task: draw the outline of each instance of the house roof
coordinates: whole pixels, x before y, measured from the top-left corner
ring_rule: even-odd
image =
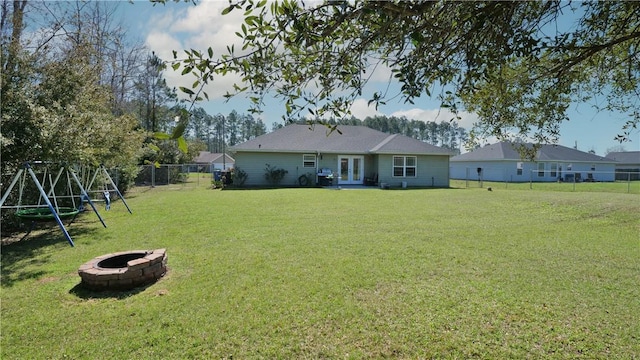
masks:
[[[613,163],[613,160],[589,153],[559,145],[551,144],[542,144],[536,154],[535,161],[563,161],[599,163],[600,162]],[[514,144],[510,142],[499,142],[499,143],[488,145],[470,152],[450,158],[452,162],[469,161],[495,161],[504,160],[523,161],[520,153],[514,148]],[[529,148],[533,144],[524,144]]]
[[[207,163],[222,162],[223,158],[222,159],[223,153],[213,153],[205,151],[200,151],[199,155],[194,158],[193,162],[198,164]],[[224,155],[226,156],[226,161],[229,162],[234,162],[234,159],[228,155]]]
[[[308,152],[362,154],[368,153],[373,154],[402,154],[423,155],[428,154],[451,155],[451,151],[403,135],[395,134],[391,135],[363,126],[338,125],[338,130],[329,134],[328,129],[321,125],[316,126],[311,128],[307,125],[291,124],[270,133],[265,134],[231,148],[231,151],[240,152]]]
[[[609,153],[606,157],[610,159],[614,160],[622,164],[640,164],[640,151],[628,151],[626,152],[615,152]]]

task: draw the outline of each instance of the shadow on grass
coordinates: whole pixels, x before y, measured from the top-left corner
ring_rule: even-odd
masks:
[[[43,270],[34,270],[40,269],[50,261],[51,256],[46,254],[46,249],[53,246],[59,246],[62,244],[69,246],[67,240],[57,225],[51,224],[37,229],[29,233],[15,233],[8,237],[3,236],[1,250],[2,275],[0,279],[0,284],[4,287],[10,287],[21,281],[40,278],[48,273]],[[71,232],[72,237],[94,232],[94,230],[81,226],[75,226]]]
[[[128,290],[112,290],[96,291],[85,288],[81,283],[79,283],[69,290],[69,293],[78,297],[85,300],[94,299],[116,299],[120,300],[125,299],[138,294],[145,291],[149,287],[155,284],[155,282],[144,285]]]

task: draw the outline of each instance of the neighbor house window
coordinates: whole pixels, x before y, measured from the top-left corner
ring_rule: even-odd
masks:
[[[597,165],[593,164],[591,166],[591,171],[595,171],[596,170],[596,166]]]
[[[521,162],[517,162],[517,175],[522,175],[523,173],[523,163]]]
[[[304,154],[303,157],[303,167],[306,168],[316,168],[316,164],[317,158],[315,154]]]
[[[416,170],[417,158],[414,156],[393,156],[393,177],[415,177],[417,173]]]
[[[539,163],[538,166],[538,176],[540,177],[544,177],[545,165],[544,163]]]
[[[550,175],[553,179],[554,178],[557,176],[557,163],[551,163],[550,165],[551,165]]]

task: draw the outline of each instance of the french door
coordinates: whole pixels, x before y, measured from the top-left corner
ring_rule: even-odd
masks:
[[[339,173],[338,184],[348,185],[351,184],[363,184],[363,172],[364,156],[348,156],[344,155],[338,157],[339,165],[338,163]]]

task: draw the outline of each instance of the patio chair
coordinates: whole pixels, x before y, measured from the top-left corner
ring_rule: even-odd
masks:
[[[364,180],[364,184],[367,186],[376,186],[378,182],[378,175],[379,174],[375,173],[370,177],[365,177]]]

